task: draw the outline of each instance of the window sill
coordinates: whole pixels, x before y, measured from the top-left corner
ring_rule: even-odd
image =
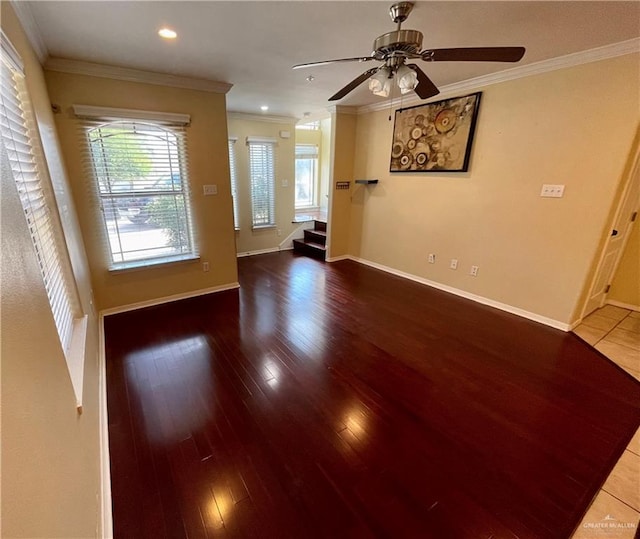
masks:
[[[69,347],[65,354],[65,357],[75,396],[78,414],[82,414],[83,385],[86,341],[88,314],[73,321],[73,326],[71,340]]]
[[[109,273],[119,273],[149,269],[152,269],[173,264],[186,263],[200,260],[199,256],[191,254],[186,255],[165,257],[154,259],[140,260],[122,263],[120,263],[109,268]]]
[[[277,225],[273,224],[268,224],[270,225],[256,225],[252,226],[252,230],[258,230],[273,229],[277,228]]]

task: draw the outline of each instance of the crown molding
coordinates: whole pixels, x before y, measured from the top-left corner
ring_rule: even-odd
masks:
[[[44,64],[49,54],[48,49],[43,39],[39,28],[34,17],[29,3],[23,1],[11,0],[10,4],[14,11],[25,33],[30,44],[39,60],[40,64]]]
[[[355,115],[359,113],[359,108],[355,106],[334,105],[327,108],[328,111],[333,114],[346,114]]]
[[[538,62],[533,63],[474,78],[440,87],[440,94],[428,100],[421,100],[415,93],[409,97],[395,98],[391,102],[385,101],[363,106],[358,108],[358,114],[387,110],[391,108],[411,106],[426,103],[453,94],[472,91],[490,85],[536,75],[616,57],[640,52],[640,37],[629,40]]]
[[[204,79],[193,78],[161,73],[95,63],[59,58],[49,58],[44,65],[45,70],[67,73],[85,75],[125,81],[143,83],[225,94],[231,89],[232,84]]]
[[[269,123],[285,124],[289,125],[296,124],[298,118],[287,116],[267,115],[246,113],[231,111],[227,113],[228,119],[232,119],[248,121],[255,121]]]

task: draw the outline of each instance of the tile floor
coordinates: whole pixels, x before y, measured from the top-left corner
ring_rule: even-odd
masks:
[[[639,429],[599,492],[572,538],[573,539],[598,538],[633,539],[638,529],[640,521],[640,429]],[[631,375],[640,381],[640,313],[609,305],[607,305],[585,318],[580,325],[573,329],[575,333],[620,366]]]

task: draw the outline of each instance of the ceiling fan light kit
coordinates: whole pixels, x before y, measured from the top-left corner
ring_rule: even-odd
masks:
[[[525,53],[525,47],[477,47],[438,49],[426,49],[421,51],[423,34],[416,30],[403,30],[401,26],[413,9],[413,2],[398,2],[391,6],[389,12],[392,21],[397,24],[397,29],[377,37],[374,41],[372,55],[323,61],[294,65],[293,69],[313,67],[335,63],[378,61],[384,64],[368,70],[352,81],[331,97],[329,101],[340,100],[365,81],[369,79],[369,90],[382,97],[388,97],[391,91],[392,81],[395,79],[403,95],[413,90],[422,100],[439,94],[438,88],[417,64],[407,64],[407,60],[419,60],[428,62],[447,61],[518,62]]]

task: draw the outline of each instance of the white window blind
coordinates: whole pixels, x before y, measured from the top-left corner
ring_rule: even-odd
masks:
[[[86,119],[82,122],[86,135],[92,176],[94,180],[93,189],[97,196],[106,238],[105,250],[112,270],[138,267],[194,258],[198,256],[192,223],[190,196],[185,145],[185,130],[183,125],[169,125],[151,121],[126,118],[121,120],[104,122],[99,119]]]
[[[275,226],[275,166],[274,159],[275,141],[249,137],[247,141],[249,152],[249,165],[252,208],[252,226],[255,228]]]
[[[295,146],[295,208],[307,208],[312,207],[316,204],[318,159],[318,148],[316,145],[304,144],[300,144]]]
[[[235,147],[236,139],[229,139],[228,142],[229,159],[230,169],[230,177],[232,196],[233,208],[234,226],[237,230],[239,227],[238,192]]]
[[[79,313],[77,294],[59,222],[53,218],[52,212],[57,210],[51,193],[45,189],[43,181],[46,168],[42,167],[43,159],[38,136],[35,130],[35,122],[18,56],[2,33],[2,60],[0,64],[1,79],[0,86],[0,118],[2,143],[6,150],[29,230],[62,347],[68,360],[74,326],[74,320]]]

